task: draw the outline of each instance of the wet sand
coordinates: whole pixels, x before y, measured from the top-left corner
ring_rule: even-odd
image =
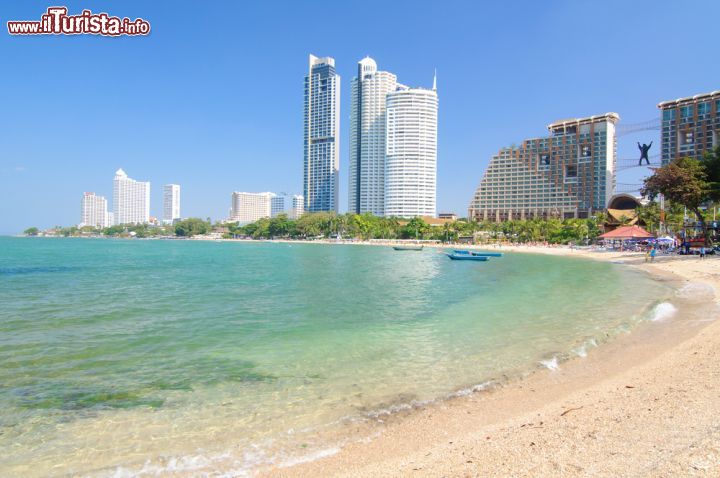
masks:
[[[291,466],[263,470],[266,476],[308,477],[325,476],[453,476],[635,476],[639,477],[720,476],[720,328],[718,298],[720,283],[720,258],[658,257],[653,264],[645,264],[643,254],[581,251],[568,248],[520,247],[500,249],[566,255],[624,262],[645,270],[658,280],[671,281],[678,287],[693,283],[710,304],[702,309],[683,308],[676,316],[638,326],[633,332],[589,351],[587,356],[561,363],[558,370],[540,370],[523,379],[495,389],[441,402],[389,418],[378,436],[348,444],[331,456]]]

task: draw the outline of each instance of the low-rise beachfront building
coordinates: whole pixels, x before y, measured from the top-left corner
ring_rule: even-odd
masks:
[[[451,212],[445,212],[443,213],[438,213],[438,219],[444,219],[454,221],[456,221],[458,218],[456,214]]]
[[[502,221],[516,219],[557,217],[561,218],[588,217],[596,211],[603,211],[616,190],[616,124],[620,119],[617,113],[607,113],[602,115],[557,121],[547,126],[550,136],[525,140],[519,147],[513,146],[501,149],[491,160],[468,208],[468,218],[475,220]]]
[[[81,220],[78,227],[83,227],[104,228],[110,226],[111,223],[107,209],[107,201],[105,197],[96,195],[94,192],[85,192],[81,201]]]
[[[709,93],[658,103],[658,107],[661,111],[661,164],[666,165],[674,159],[681,157],[689,157],[701,159],[705,153],[720,145],[720,90]]]

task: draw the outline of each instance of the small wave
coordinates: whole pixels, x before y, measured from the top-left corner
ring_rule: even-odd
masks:
[[[414,400],[405,403],[401,403],[370,411],[364,414],[367,418],[379,419],[380,417],[393,415],[400,412],[421,408],[434,402],[434,400]]]
[[[551,359],[543,360],[542,359],[539,363],[550,370],[559,370],[559,365],[557,356],[553,356]]]
[[[336,447],[332,447],[314,452],[309,454],[289,459],[279,464],[278,467],[283,468],[294,466],[298,464],[311,462],[320,459],[328,457],[336,454],[340,452],[340,448]]]
[[[654,322],[666,320],[673,317],[677,311],[677,308],[672,304],[668,302],[664,302],[657,305],[653,310],[650,320]]]
[[[463,389],[457,391],[448,395],[447,394],[447,398],[453,398],[467,396],[480,391],[486,390],[490,387],[496,383],[493,381],[488,381],[477,385]]]

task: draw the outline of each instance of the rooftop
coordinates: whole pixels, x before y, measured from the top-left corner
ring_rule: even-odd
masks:
[[[594,115],[589,117],[564,119],[553,122],[547,126],[548,130],[563,126],[571,126],[576,125],[593,123],[601,121],[610,121],[614,123],[620,120],[619,114],[613,112],[609,112],[601,115]]]
[[[720,91],[713,91],[713,92],[694,95],[689,97],[679,98],[675,100],[671,100],[660,102],[657,106],[662,109],[667,107],[676,106],[682,103],[689,103],[704,99],[710,99],[716,97],[720,97]]]

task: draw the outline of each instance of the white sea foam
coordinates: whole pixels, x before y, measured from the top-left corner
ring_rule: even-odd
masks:
[[[477,385],[463,389],[457,391],[448,395],[448,398],[451,398],[467,396],[477,392],[485,390],[495,383],[492,381],[488,381]]]
[[[388,416],[399,412],[406,411],[426,406],[434,402],[434,400],[413,400],[408,403],[401,403],[390,406],[386,408],[382,408],[365,413],[367,417],[377,419],[383,416]]]
[[[715,295],[715,292],[713,287],[707,284],[699,283],[688,283],[681,288],[676,292],[676,296],[683,299],[699,300],[708,301],[713,299]]]
[[[572,350],[579,357],[583,358],[587,357],[588,349],[593,348],[598,346],[597,341],[593,338],[589,338],[579,346]]]
[[[541,360],[540,363],[542,365],[549,369],[554,371],[559,369],[558,359],[557,356],[553,356],[551,359],[545,360]]]
[[[284,468],[294,466],[298,464],[310,462],[327,457],[337,454],[341,449],[337,447],[334,447],[321,450],[301,456],[289,459],[279,464],[278,467]]]
[[[666,320],[673,317],[677,311],[677,308],[672,304],[668,302],[664,302],[657,305],[653,310],[650,320],[655,322],[656,321],[661,321]]]

